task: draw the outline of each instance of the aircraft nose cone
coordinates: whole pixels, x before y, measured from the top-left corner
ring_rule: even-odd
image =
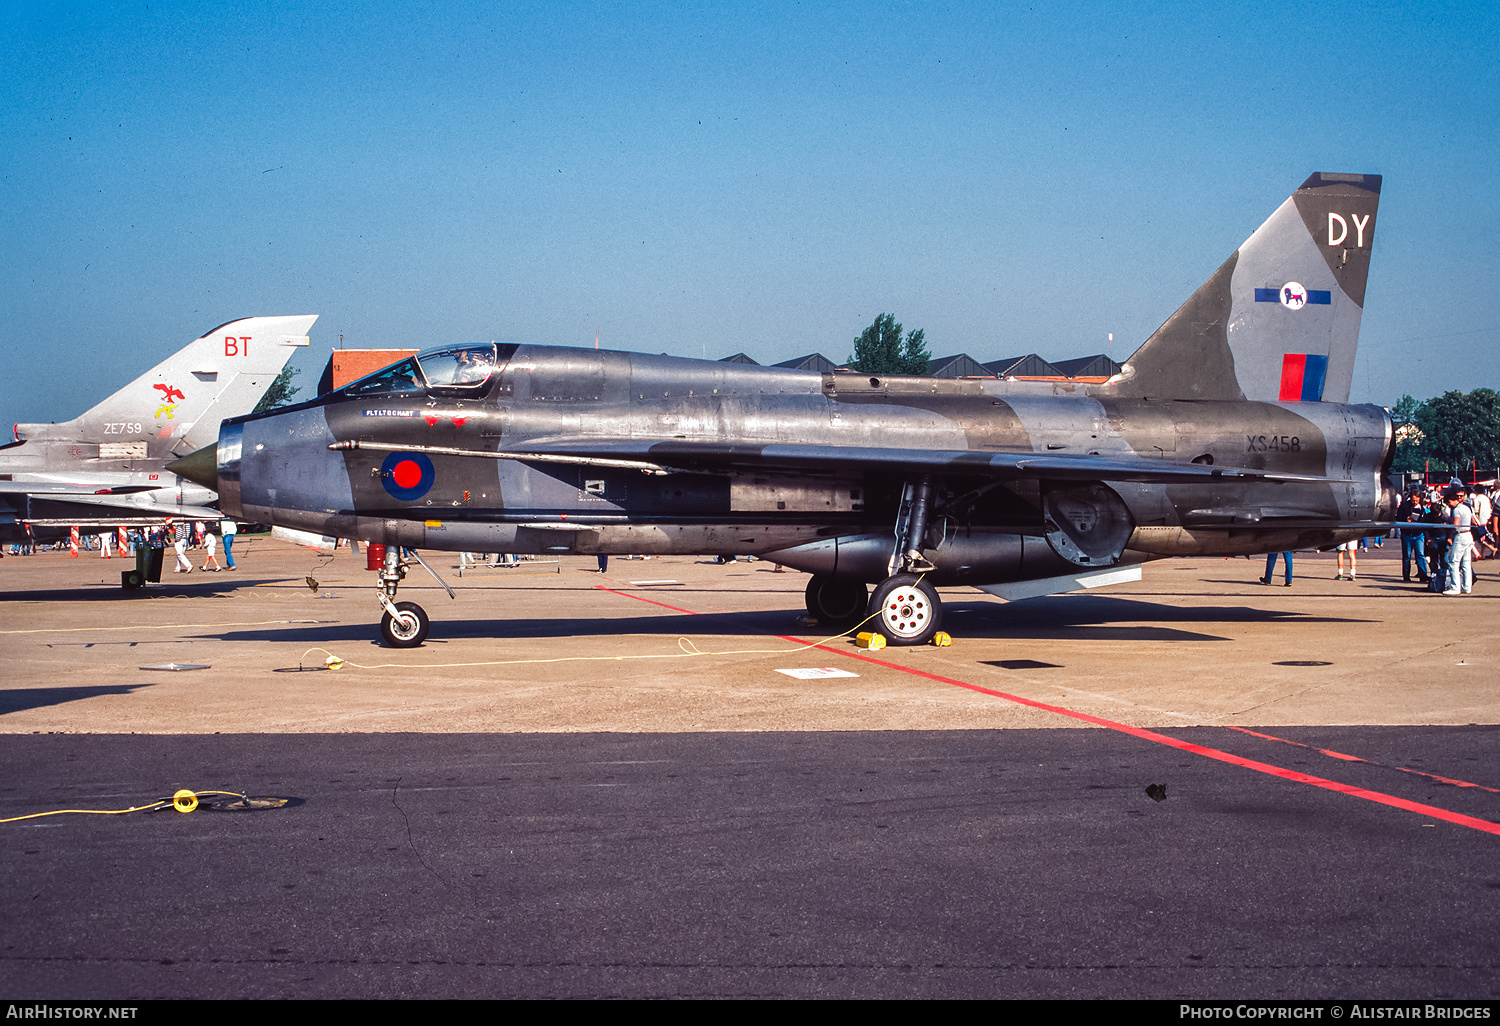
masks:
[[[166,465],[167,470],[211,490],[217,491],[219,487],[217,463],[217,444],[211,444]]]

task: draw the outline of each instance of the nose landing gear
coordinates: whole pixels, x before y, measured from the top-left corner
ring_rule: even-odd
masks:
[[[428,635],[430,624],[430,618],[423,608],[415,603],[404,601],[393,605],[394,612],[386,612],[381,621],[381,630],[382,636],[388,646],[396,648],[419,647]]]
[[[431,620],[426,611],[415,602],[395,602],[398,587],[406,575],[408,563],[402,559],[402,548],[393,545],[386,548],[379,572],[380,590],[376,596],[385,613],[381,621],[381,635],[387,646],[395,648],[411,648],[420,646],[428,636]],[[412,561],[424,567],[444,588],[452,599],[456,597],[452,589],[412,550]]]

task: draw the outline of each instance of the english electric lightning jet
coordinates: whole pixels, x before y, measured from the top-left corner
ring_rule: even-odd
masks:
[[[79,417],[62,423],[15,424],[13,442],[0,447],[0,541],[24,538],[28,526],[40,541],[59,536],[75,525],[86,531],[161,523],[166,515],[218,520],[219,512],[205,507],[217,499],[213,490],[167,471],[166,464],[217,439],[221,419],[244,415],[254,408],[298,347],[309,344],[306,336],[317,315],[247,318],[226,323],[197,339]]]
[[[378,595],[388,645],[418,646],[429,632],[429,616],[416,604],[394,600],[418,549],[544,553],[753,554],[810,573],[806,607],[823,623],[847,626],[870,616],[893,645],[931,640],[942,622],[938,586],[976,585],[1013,599],[1138,578],[1142,562],[1167,556],[1247,554],[1336,544],[1374,531],[1395,515],[1394,493],[1383,480],[1394,454],[1392,424],[1382,407],[1348,403],[1381,180],[1377,175],[1314,173],[1102,386],[823,373],[617,352],[495,343],[451,345],[420,353],[310,403],[225,422],[216,445],[171,466],[219,493],[224,511],[244,519],[385,546]]]

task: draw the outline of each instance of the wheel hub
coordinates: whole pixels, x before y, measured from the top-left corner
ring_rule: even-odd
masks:
[[[919,591],[912,589],[901,589],[890,593],[882,611],[884,624],[895,634],[902,637],[912,637],[920,633],[925,626],[931,613],[924,595]]]

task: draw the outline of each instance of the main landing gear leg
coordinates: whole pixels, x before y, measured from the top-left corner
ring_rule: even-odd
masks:
[[[400,545],[389,545],[386,550],[384,562],[379,573],[380,590],[376,595],[385,612],[381,622],[382,637],[388,646],[396,648],[407,648],[420,646],[428,635],[431,619],[420,605],[410,602],[394,602],[398,587],[406,574],[406,568],[402,562]]]
[[[866,611],[892,646],[911,646],[924,644],[932,640],[941,626],[942,608],[938,593],[925,576],[937,568],[921,554],[931,507],[932,488],[930,476],[925,476],[905,486],[896,526],[896,544],[888,567],[890,575],[877,586]]]

